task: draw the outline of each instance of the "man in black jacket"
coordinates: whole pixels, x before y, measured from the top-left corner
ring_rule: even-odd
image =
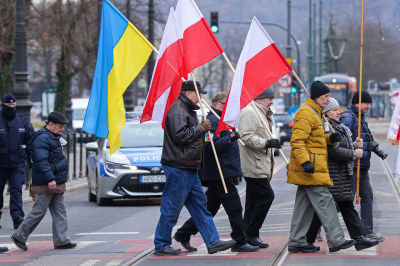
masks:
[[[232,252],[252,252],[258,250],[259,246],[251,246],[246,241],[243,226],[242,206],[234,179],[243,175],[240,166],[240,157],[237,139],[240,138],[239,133],[235,131],[229,132],[228,130],[222,131],[219,138],[215,133],[218,126],[219,120],[212,112],[208,112],[207,119],[211,121],[211,137],[206,132],[205,140],[204,167],[201,171],[201,175],[204,182],[208,184],[208,189],[206,193],[207,199],[207,209],[211,212],[212,216],[216,216],[221,204],[225,209],[229,219],[232,230],[231,237],[236,241],[236,245],[231,248]],[[190,245],[190,236],[198,233],[196,225],[192,217],[174,234],[174,239],[181,243],[186,250],[193,251],[198,250]],[[212,96],[212,107],[214,112],[220,116],[223,110],[227,96],[226,92],[218,92]],[[215,158],[210,141],[212,137],[223,174],[228,193],[225,193]]]
[[[166,177],[166,183],[163,191],[161,207],[160,209],[161,213],[155,234],[155,255],[178,255],[182,251],[178,249],[171,248],[172,240],[171,236],[172,229],[176,224],[181,210],[185,204],[192,217],[197,227],[201,234],[210,254],[225,250],[231,248],[236,242],[232,240],[228,241],[221,241],[210,213],[207,209],[207,199],[204,193],[196,170],[202,167],[203,161],[203,134],[212,128],[209,119],[199,124],[195,110],[199,109],[199,99],[195,91],[195,87],[193,81],[187,81],[182,84],[181,93],[168,110],[165,120],[164,139],[161,161]],[[201,90],[200,83],[196,82],[199,92],[203,94],[207,92]]]
[[[17,247],[25,251],[28,250],[26,243],[29,236],[41,221],[49,208],[53,221],[53,241],[55,249],[68,249],[76,247],[77,244],[71,242],[67,232],[68,227],[66,210],[63,195],[66,189],[68,163],[65,157],[62,145],[65,145],[61,136],[65,126],[69,122],[65,116],[58,112],[53,112],[48,115],[45,127],[39,130],[32,135],[31,143],[33,167],[32,172],[32,183],[35,202],[31,211],[15,233],[12,234],[11,238]]]

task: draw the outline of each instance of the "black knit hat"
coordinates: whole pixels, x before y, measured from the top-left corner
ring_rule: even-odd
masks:
[[[195,91],[195,89],[194,82],[192,80],[188,80],[188,81],[182,83],[181,90],[182,91]],[[197,89],[199,90],[199,94],[205,94],[208,92],[201,90],[201,86],[199,82],[197,81],[196,80]]]
[[[311,86],[311,99],[313,99],[313,100],[319,97],[328,93],[330,93],[330,90],[326,85],[319,81],[314,81]]]
[[[361,102],[364,103],[372,103],[372,99],[369,93],[368,92],[363,90],[361,96]],[[353,95],[352,102],[353,105],[359,103],[359,91],[358,91]]]
[[[6,103],[15,103],[16,101],[15,97],[11,94],[8,94],[3,97],[3,101],[1,102]]]

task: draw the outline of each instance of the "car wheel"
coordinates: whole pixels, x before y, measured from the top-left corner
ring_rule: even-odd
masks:
[[[99,187],[98,180],[96,183],[96,193],[95,198],[96,196],[96,202],[98,206],[107,206],[112,204],[113,202],[113,200],[112,199],[104,198],[100,197]]]

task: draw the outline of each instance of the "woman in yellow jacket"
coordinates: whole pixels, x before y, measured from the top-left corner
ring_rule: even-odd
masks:
[[[295,117],[291,141],[291,150],[289,168],[287,182],[293,184],[298,185],[291,225],[289,247],[289,253],[296,253],[300,251],[306,253],[312,253],[317,251],[317,246],[307,244],[306,234],[310,226],[315,211],[324,227],[327,236],[329,251],[334,252],[339,250],[348,248],[354,245],[354,240],[346,240],[339,220],[333,198],[328,189],[333,183],[329,176],[327,158],[327,145],[340,141],[340,133],[334,133],[327,136],[324,132],[324,125],[322,118],[321,111],[330,101],[330,92],[329,88],[319,81],[314,81],[311,87],[311,96],[298,110]]]

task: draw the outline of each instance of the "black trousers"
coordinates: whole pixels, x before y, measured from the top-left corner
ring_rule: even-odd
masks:
[[[228,216],[232,230],[231,234],[231,238],[236,241],[236,243],[240,245],[246,243],[243,227],[242,207],[239,194],[235,185],[233,178],[225,179],[225,181],[228,192],[227,195],[224,190],[223,185],[221,180],[216,180],[208,181],[208,189],[205,193],[207,197],[207,208],[213,217],[217,214],[221,204],[223,205]],[[184,239],[189,240],[191,235],[195,235],[199,232],[192,218],[190,218],[178,229],[176,233],[180,239]]]
[[[365,235],[367,234],[365,230],[364,226],[360,219],[356,210],[355,209],[352,201],[343,201],[339,202],[336,202],[342,214],[343,219],[349,232],[351,238],[353,239],[361,235]],[[315,212],[314,216],[307,235],[307,243],[314,243],[320,227],[321,227],[321,222]]]
[[[259,231],[265,219],[274,199],[274,192],[267,178],[253,178],[245,177],[246,185],[246,200],[244,218],[244,224],[245,232],[246,236],[251,237],[259,237]]]

